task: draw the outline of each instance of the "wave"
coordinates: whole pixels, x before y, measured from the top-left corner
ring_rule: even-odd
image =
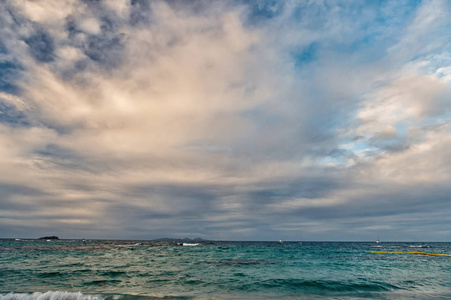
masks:
[[[274,288],[281,289],[279,288],[301,291],[308,291],[315,292],[313,291],[339,292],[377,292],[395,290],[401,289],[398,286],[384,282],[371,281],[361,282],[355,282],[351,281],[347,282],[324,280],[313,280],[291,279],[272,279],[258,283],[264,288]]]
[[[92,295],[86,295],[79,292],[75,292],[53,291],[49,291],[44,293],[36,292],[32,294],[20,293],[11,293],[4,295],[0,295],[0,300],[103,300],[102,296]]]
[[[202,261],[201,263],[218,266],[237,266],[256,265],[262,265],[275,264],[279,263],[275,261],[259,260],[230,260],[228,261]]]
[[[4,295],[0,294],[0,300],[154,300],[169,299],[178,300],[176,299],[185,300],[194,299],[197,297],[187,296],[158,296],[144,295],[122,294],[102,294],[102,296],[98,295],[86,295],[80,292],[51,291],[45,293],[37,292],[31,294],[27,293],[11,293]]]

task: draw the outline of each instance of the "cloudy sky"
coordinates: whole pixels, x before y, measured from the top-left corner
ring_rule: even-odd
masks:
[[[376,240],[426,241],[451,241],[451,2],[446,0],[408,1],[259,1],[167,1],[109,0],[97,1],[53,0],[19,1],[7,0],[0,3],[0,237],[36,237],[53,234],[65,238],[150,239],[165,237],[200,237],[208,239],[257,240]]]

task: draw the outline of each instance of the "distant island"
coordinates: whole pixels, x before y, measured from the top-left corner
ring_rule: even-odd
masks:
[[[60,238],[56,236],[44,236],[46,237],[41,237],[38,239],[42,240],[40,239],[51,240],[57,240]]]

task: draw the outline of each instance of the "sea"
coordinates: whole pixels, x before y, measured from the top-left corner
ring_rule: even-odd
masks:
[[[0,243],[0,300],[129,300],[162,299],[451,299],[451,256],[438,256],[429,254],[451,254],[451,243],[367,242],[237,242],[222,241],[201,242],[196,246],[184,246],[175,241],[66,240],[28,240],[2,239]]]

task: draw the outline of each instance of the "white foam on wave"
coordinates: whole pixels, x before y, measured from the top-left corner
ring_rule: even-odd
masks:
[[[0,300],[103,300],[103,298],[99,296],[85,295],[80,292],[75,292],[53,291],[49,291],[45,293],[36,292],[32,294],[20,293],[11,293],[4,295],[0,295]]]

